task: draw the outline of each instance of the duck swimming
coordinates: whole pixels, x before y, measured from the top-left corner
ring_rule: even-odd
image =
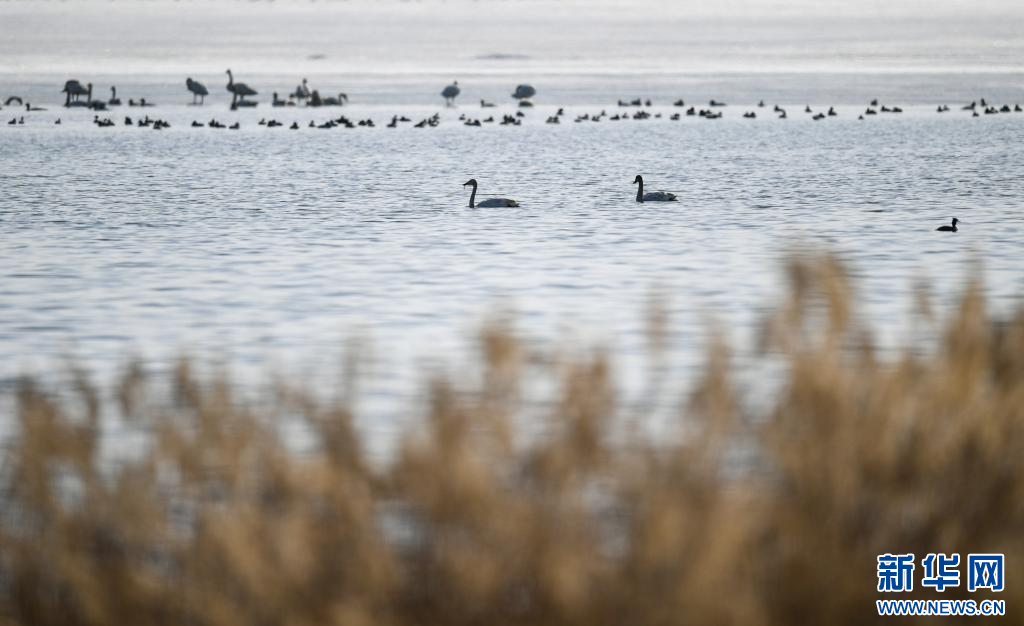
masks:
[[[959,221],[958,218],[952,218],[952,225],[945,225],[940,227],[936,229],[936,231],[951,232],[957,232],[958,230],[957,225]]]
[[[478,186],[476,179],[471,179],[462,186],[471,186],[472,190],[469,202],[469,208],[510,207],[520,207],[519,203],[515,200],[506,198],[489,198],[475,205],[475,198]]]
[[[660,191],[644,193],[644,182],[641,175],[637,175],[632,183],[638,185],[638,189],[635,201],[641,203],[646,202],[673,202],[677,201],[676,195],[669,192]]]

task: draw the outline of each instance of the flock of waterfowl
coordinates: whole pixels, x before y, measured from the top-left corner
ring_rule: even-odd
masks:
[[[673,107],[686,110],[668,114],[646,110],[654,105],[651,99],[617,100],[618,108],[637,108],[632,112],[601,112],[577,114],[573,120],[578,123],[587,122],[657,119],[664,117],[676,122],[685,116],[712,119],[721,119],[726,103],[712,99],[706,107],[688,106],[682,98],[672,102]],[[347,105],[349,98],[345,92],[323,96],[318,89],[311,89],[307,78],[303,78],[293,91],[282,98],[274,91],[271,107],[293,107],[314,108]],[[122,105],[115,86],[110,87],[110,99],[93,99],[93,84],[72,79],[66,81],[61,93],[65,94],[64,108],[84,107],[96,111],[105,111]],[[236,82],[232,70],[227,68],[226,91],[231,94],[230,110],[256,107],[258,91],[243,82]],[[1024,112],[1020,104],[993,105],[982,98],[959,108],[974,116]],[[478,127],[485,124],[520,125],[523,112],[518,110],[514,115],[504,114],[498,122],[494,115],[478,118],[463,114],[458,118],[464,125]],[[319,123],[310,120],[308,127],[331,128],[376,127],[372,119],[353,121],[341,116]],[[191,105],[202,106],[210,92],[203,83],[188,76],[185,81],[186,90],[193,95]],[[521,108],[530,108],[537,89],[527,83],[516,86],[511,96]],[[883,114],[901,114],[902,107],[882,104],[875,98],[857,119]],[[461,91],[457,80],[439,92],[446,106],[453,107]],[[807,104],[803,111],[816,121],[840,116],[834,107],[816,111]],[[9,107],[15,103],[28,112],[47,111],[12,95],[3,104]],[[227,126],[214,120],[204,124],[194,119],[191,127],[240,128],[239,122]],[[768,107],[762,99],[753,109],[744,110],[742,118],[756,120],[759,111]],[[419,128],[438,126],[441,116],[435,115],[412,125]],[[167,120],[150,120],[137,125],[157,129],[170,128]],[[128,107],[154,107],[154,103],[143,98],[128,100]],[[561,124],[565,110],[560,107],[556,114],[546,117],[547,124]],[[776,104],[770,113],[780,119],[787,119],[789,115],[786,109]],[[117,125],[110,119],[96,116],[93,122],[100,127],[109,127]],[[394,128],[411,120],[395,115],[385,127]],[[263,120],[259,124],[271,128],[286,125],[275,120]],[[7,124],[12,126],[24,125],[25,117],[13,117]],[[496,104],[480,99],[481,109],[494,108]],[[936,107],[937,114],[952,111],[944,104]],[[294,121],[288,128],[298,130],[301,126]],[[124,125],[133,125],[129,117]],[[59,117],[54,123],[61,124]]]
[[[322,96],[318,89],[310,89],[307,79],[303,78],[300,84],[283,99],[274,91],[272,107],[307,107],[342,106],[348,103],[348,95],[340,91],[336,96]],[[100,112],[123,104],[114,86],[110,87],[111,97],[105,101],[92,99],[93,85],[72,79],[66,82],[61,92],[65,94],[64,108],[84,107]],[[576,115],[575,123],[663,118],[663,113],[647,111],[654,106],[650,99],[617,100],[618,108],[637,108],[634,112],[609,113],[604,111]],[[711,99],[706,107],[687,106],[683,99],[672,102],[672,106],[686,110],[668,115],[669,120],[681,120],[682,116],[721,119],[726,103]],[[228,68],[226,89],[231,95],[230,110],[255,107],[259,104],[251,98],[259,93],[245,83],[235,82],[233,72]],[[1024,112],[1020,104],[996,106],[982,98],[959,108],[974,116]],[[519,207],[518,201],[508,198],[489,198],[476,203],[478,181],[471,179],[463,185],[471,187],[469,208],[506,207]],[[517,110],[514,115],[504,114],[498,123],[493,115],[481,119],[462,114],[458,119],[466,126],[479,126],[490,123],[502,125],[520,125],[525,113]],[[372,119],[353,121],[343,115],[320,123],[310,120],[307,127],[324,129],[335,128],[376,127]],[[666,191],[644,192],[644,179],[638,174],[632,182],[637,185],[636,202],[676,202],[676,195]],[[395,115],[385,126],[392,129],[406,123],[418,128],[439,126],[441,118],[438,113],[414,123],[408,117]],[[186,89],[193,95],[192,105],[202,106],[210,92],[205,85],[188,76],[185,82]],[[521,108],[533,107],[532,99],[537,93],[533,85],[519,84],[511,95]],[[882,104],[873,99],[858,119],[881,114],[901,114],[901,107]],[[152,119],[147,115],[136,121],[126,115],[123,125],[157,129],[170,128],[166,120]],[[462,90],[455,81],[440,91],[446,106],[453,107]],[[240,129],[239,121],[229,125],[212,118],[207,122],[193,121],[190,127]],[[839,116],[833,106],[824,111],[814,111],[808,104],[803,111],[816,121]],[[29,112],[47,111],[12,95],[3,104],[8,107],[14,104]],[[555,114],[545,118],[547,124],[560,124],[566,112],[560,107]],[[766,109],[765,101],[760,101],[754,110],[743,111],[742,118],[757,119],[757,109]],[[153,103],[141,98],[128,100],[129,107],[154,107]],[[113,120],[95,115],[93,122],[100,127],[116,126]],[[789,118],[786,109],[775,104],[770,112],[779,119]],[[953,218],[951,224],[938,227],[938,231],[957,232],[960,219]],[[277,120],[262,118],[258,125],[272,128],[286,126]],[[24,125],[24,116],[10,119],[8,125]],[[940,114],[952,111],[948,105],[939,105],[935,111]],[[485,109],[497,106],[482,99],[479,106]],[[293,131],[301,128],[297,121],[288,126]],[[54,124],[62,124],[59,117]]]
[[[468,204],[469,208],[487,208],[520,207],[519,201],[510,198],[500,197],[491,197],[477,203],[476,199],[478,188],[478,182],[474,177],[462,185],[471,187],[471,194]],[[664,191],[644,192],[644,180],[642,175],[637,174],[632,184],[638,185],[635,199],[636,203],[655,202],[678,202],[676,194]],[[950,232],[958,232],[959,219],[954,217],[950,225],[939,226],[935,231]]]

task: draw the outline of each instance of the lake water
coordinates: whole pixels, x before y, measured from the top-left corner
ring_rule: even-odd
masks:
[[[908,325],[913,280],[928,279],[941,303],[955,297],[974,258],[983,262],[988,299],[1000,311],[1018,305],[1024,283],[1024,112],[973,117],[958,108],[971,99],[1024,105],[1024,41],[1020,7],[992,1],[923,12],[926,4],[871,5],[853,12],[837,3],[728,5],[716,13],[687,4],[482,3],[0,2],[0,97],[17,94],[49,110],[29,113],[4,106],[1,120],[24,116],[25,125],[0,126],[0,376],[49,371],[67,355],[108,376],[134,354],[160,369],[184,352],[227,365],[246,381],[276,370],[329,381],[350,338],[369,338],[374,359],[366,400],[371,416],[386,425],[420,389],[420,365],[446,363],[455,372],[473,348],[471,332],[494,311],[510,310],[529,337],[606,344],[622,359],[624,381],[635,375],[645,343],[645,311],[653,292],[664,293],[674,321],[670,361],[684,375],[698,365],[709,319],[718,320],[741,345],[749,345],[758,321],[778,298],[786,252],[808,246],[833,249],[849,262],[859,281],[859,301],[883,336],[895,342]],[[97,128],[91,111],[62,109],[61,85],[70,77],[94,83],[94,96],[105,98],[112,83],[122,99],[147,97],[157,108],[113,108],[114,128]],[[326,94],[346,91],[351,105],[338,109],[270,108],[270,92],[287,93],[305,76]],[[521,81],[536,85],[538,94],[520,126],[465,127],[458,117],[514,114],[510,91]],[[660,119],[572,123],[578,114],[619,113],[618,98],[651,97]],[[729,102],[722,120],[668,119],[677,97],[699,106],[714,98]],[[260,91],[259,108],[230,112],[224,68]],[[463,181],[478,178],[481,194],[516,197],[520,209],[469,209]],[[631,180],[641,172],[649,188],[676,192],[679,203],[637,205]],[[376,128],[319,130],[306,127],[339,115],[376,121]],[[211,95],[204,108],[188,106],[185,75],[207,82]],[[436,112],[442,117],[438,128],[383,127],[394,114],[419,120]],[[463,88],[459,108],[444,109],[438,92],[456,77]],[[160,131],[122,125],[123,116],[167,119],[173,127]],[[857,120],[872,97],[905,111]],[[211,118],[242,125],[238,131],[188,127]],[[812,122],[803,105],[821,110],[834,105],[839,116]],[[934,232],[954,215],[965,222],[957,234]],[[562,125],[543,123],[559,107],[566,107]],[[774,103],[789,109],[786,121],[770,114]],[[257,125],[261,117],[285,122],[280,129]],[[481,97],[500,105],[481,111]]]

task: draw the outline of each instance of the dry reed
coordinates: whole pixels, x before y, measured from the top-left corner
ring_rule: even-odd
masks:
[[[764,357],[785,364],[775,399],[751,412],[734,386],[727,347],[719,342],[709,352],[704,375],[680,411],[680,427],[671,439],[649,442],[618,434],[628,412],[616,396],[611,364],[600,351],[571,358],[532,354],[501,324],[482,332],[479,382],[460,387],[441,379],[432,384],[429,402],[389,463],[370,464],[349,408],[280,386],[272,403],[246,403],[222,377],[203,381],[184,362],[174,376],[169,397],[137,367],[129,368],[115,395],[119,412],[139,439],[132,457],[112,459],[101,434],[105,402],[84,377],[58,397],[27,380],[16,390],[14,432],[3,453],[0,522],[0,621],[11,624],[98,625],[391,625],[852,624],[914,620],[877,617],[875,556],[887,552],[1005,552],[1007,624],[1024,622],[1024,487],[1024,312],[1002,321],[987,314],[978,286],[969,288],[930,346],[914,346],[882,360],[857,315],[848,278],[835,259],[798,258],[789,265],[790,294],[764,326]],[[525,436],[522,417],[538,405],[523,381],[537,376],[558,382],[543,411],[544,436]],[[300,423],[315,445],[297,452],[282,433],[282,422]],[[993,596],[948,590],[946,599]]]

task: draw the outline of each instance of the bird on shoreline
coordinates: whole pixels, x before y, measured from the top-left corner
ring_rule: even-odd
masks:
[[[512,95],[512,97],[519,101],[519,107],[532,107],[533,105],[529,99],[536,95],[536,90],[533,86],[526,84],[519,84]]]
[[[442,90],[441,95],[445,100],[446,106],[450,107],[454,106],[454,100],[461,92],[457,80],[452,84],[447,86]]]
[[[958,218],[953,217],[951,225],[945,225],[937,228],[936,231],[949,232],[958,232],[957,224],[959,223]]]
[[[122,104],[121,100],[117,97],[116,90],[116,86],[111,86],[111,97],[107,103],[110,106],[119,106]]]
[[[193,100],[192,105],[203,105],[205,101],[205,96],[209,93],[206,86],[190,77],[186,77],[186,87],[193,95]],[[196,102],[196,97],[200,98],[200,103]]]
[[[645,202],[674,202],[678,200],[675,194],[668,192],[660,191],[644,193],[644,182],[641,175],[637,175],[632,184],[637,184],[638,188],[636,198],[636,202],[642,203]]]
[[[512,207],[520,207],[519,203],[515,200],[506,198],[489,198],[482,201],[478,204],[474,203],[477,192],[478,184],[476,179],[471,179],[462,185],[465,186],[471,186],[472,190],[469,202],[469,208]]]
[[[255,103],[246,102],[245,97],[258,95],[257,91],[251,88],[246,83],[238,83],[234,82],[232,70],[227,69],[226,74],[230,77],[226,89],[233,94],[231,109],[234,109],[240,106],[255,106]]]
[[[90,106],[91,100],[92,85],[90,82],[87,87],[83,87],[79,80],[73,79],[69,79],[65,84],[62,90],[66,95],[65,107]],[[82,102],[80,99],[81,96],[86,96],[86,102]]]
[[[308,78],[303,78],[300,85],[296,86],[295,90],[289,97],[301,101],[311,98],[311,92],[308,86]]]

